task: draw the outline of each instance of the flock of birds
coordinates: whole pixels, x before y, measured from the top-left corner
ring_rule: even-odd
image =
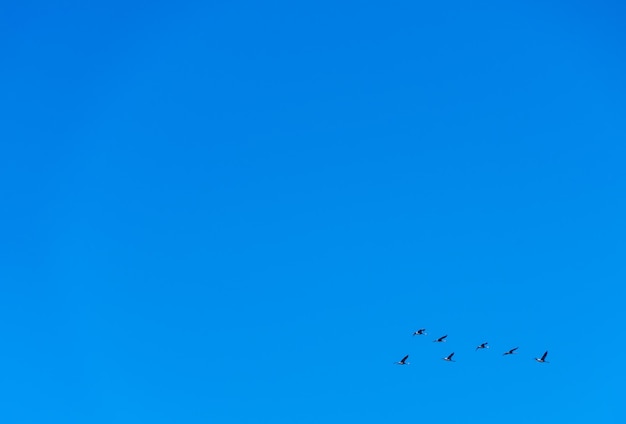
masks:
[[[547,363],[546,358],[548,354],[548,350],[540,357],[534,358],[536,362],[543,363]],[[427,335],[426,329],[422,328],[414,332],[412,336],[418,336]],[[409,355],[405,355],[400,361],[394,363],[400,365],[409,365],[409,362],[407,362]],[[503,353],[503,356],[511,355],[516,353],[516,350],[520,347],[515,347]],[[484,342],[476,347],[476,352],[480,349],[485,349],[489,348],[488,342]],[[440,343],[445,342],[448,336],[445,335],[433,340],[433,342]],[[457,362],[452,359],[455,353],[453,352],[447,356],[442,359],[448,362]]]

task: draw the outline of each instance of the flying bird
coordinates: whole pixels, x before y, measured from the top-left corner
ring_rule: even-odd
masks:
[[[514,347],[516,348],[511,349],[503,354],[504,356],[514,354],[515,352],[518,348],[519,347]]]
[[[402,365],[409,365],[409,363],[405,361],[408,359],[409,355],[407,355],[398,362],[395,362],[395,364]]]
[[[453,352],[447,356],[448,357],[442,358],[442,359],[449,362],[457,362],[453,360],[452,359],[452,358],[454,354],[454,352]]]
[[[434,342],[445,342],[445,340],[447,337],[447,335],[445,335],[435,340],[432,341]]]
[[[427,330],[422,328],[423,329],[419,329],[413,333],[413,336],[420,335],[425,335],[428,333],[424,332]]]
[[[476,347],[476,350],[481,349],[489,348],[488,343],[486,342],[481,344]]]
[[[547,363],[549,362],[545,360],[547,356],[548,352],[547,350],[542,356],[541,358],[534,358],[537,362],[542,363]]]

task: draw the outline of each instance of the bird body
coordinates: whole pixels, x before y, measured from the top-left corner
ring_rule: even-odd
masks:
[[[537,362],[542,363],[547,363],[549,362],[545,360],[547,356],[548,352],[547,350],[542,356],[541,358],[534,358]]]
[[[447,356],[448,357],[442,358],[442,359],[449,362],[455,362],[452,358],[454,354],[454,352],[453,352]]]
[[[405,357],[400,360],[400,361],[395,363],[395,364],[402,365],[409,365],[409,363],[405,361],[408,359],[409,355],[406,355]]]

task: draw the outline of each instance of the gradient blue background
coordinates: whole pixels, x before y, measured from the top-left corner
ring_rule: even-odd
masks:
[[[626,268],[626,54],[626,7],[618,1],[440,2],[189,2],[181,6],[166,1],[46,2],[21,1],[0,5],[1,78],[0,231],[0,421],[7,423],[389,423],[402,422],[625,423],[623,339]],[[548,348],[550,365],[531,360]],[[409,367],[393,366],[404,354],[411,354]],[[501,352],[519,345],[519,355],[503,358]],[[430,331],[428,337],[410,337],[422,325]],[[449,333],[447,344],[433,344],[431,339]],[[489,351],[473,351],[484,340],[493,346]],[[456,364],[439,360],[455,350]]]

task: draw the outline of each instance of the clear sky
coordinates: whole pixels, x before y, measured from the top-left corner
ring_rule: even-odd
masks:
[[[626,5],[617,1],[518,1],[262,2],[84,1],[4,1],[0,7],[2,97],[0,103],[0,364],[0,421],[4,423],[407,423],[411,422],[554,423],[624,423],[624,301],[626,297]],[[550,365],[532,361],[548,349]],[[410,336],[419,327],[428,328],[428,337]],[[410,367],[392,364],[409,353]],[[474,346],[486,340],[493,348],[476,352]],[[517,345],[518,355],[503,357],[502,352]],[[454,350],[456,364],[440,360]],[[430,342],[447,333],[447,343]]]

